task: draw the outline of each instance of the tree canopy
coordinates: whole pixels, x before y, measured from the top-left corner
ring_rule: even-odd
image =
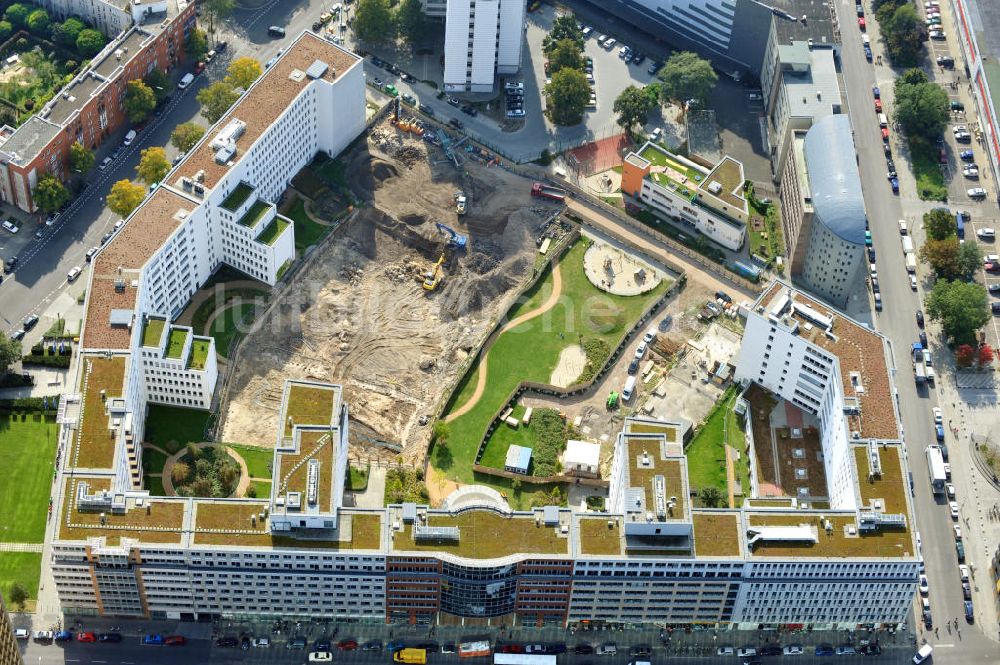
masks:
[[[29,597],[27,589],[19,582],[15,581],[9,588],[9,595],[12,605],[17,606],[22,612]]]
[[[710,62],[691,52],[681,51],[673,54],[657,75],[662,82],[661,91],[667,101],[671,101],[683,106],[686,101],[693,99],[704,103],[719,78],[711,67]]]
[[[390,42],[395,38],[397,29],[395,18],[390,8],[388,0],[359,0],[355,9],[352,27],[357,38],[362,41],[376,44]]]
[[[179,150],[186,153],[192,149],[202,137],[205,133],[205,129],[199,125],[193,122],[188,122],[178,125],[171,134],[170,142]]]
[[[548,53],[549,61],[549,74],[550,76],[562,69],[566,68],[582,70],[583,66],[583,57],[576,43],[570,39],[563,39],[558,41]]]
[[[50,23],[50,18],[46,10],[40,8],[32,11],[27,18],[27,26],[30,31],[37,35],[41,35],[45,34],[49,27]]]
[[[136,168],[138,178],[148,185],[162,181],[163,177],[169,172],[171,165],[166,156],[164,148],[156,146],[142,150],[140,161]]]
[[[217,122],[237,100],[240,96],[226,81],[217,81],[211,85],[201,89],[197,94],[196,98],[202,107],[201,113],[211,123]]]
[[[399,33],[410,45],[420,43],[427,35],[429,24],[423,9],[421,0],[403,0],[397,9],[396,18]]]
[[[21,3],[13,3],[4,11],[4,18],[16,27],[26,27],[28,18],[32,10],[32,6]]]
[[[96,158],[94,152],[76,140],[70,147],[70,165],[73,170],[85,174],[93,167]]]
[[[96,30],[89,28],[85,28],[79,32],[76,42],[77,50],[85,57],[91,57],[97,54],[104,47],[106,40],[103,34]]]
[[[236,6],[235,0],[204,0],[201,5],[202,8],[209,18],[210,32],[215,32],[215,21],[221,21],[230,15]]]
[[[9,338],[4,331],[0,331],[0,374],[5,374],[11,365],[20,360],[22,355],[22,346],[20,341]]]
[[[545,86],[545,91],[548,101],[547,105],[550,118],[554,124],[566,126],[582,123],[583,116],[590,93],[589,85],[584,73],[580,70],[566,68],[552,74],[551,83]]]
[[[50,173],[43,173],[38,179],[35,187],[32,192],[32,196],[35,203],[43,212],[50,213],[57,211],[69,200],[70,195],[68,191],[59,179]]]
[[[615,100],[613,109],[617,116],[617,124],[629,133],[636,124],[641,125],[645,123],[648,113],[656,107],[657,101],[656,95],[645,89],[630,85],[623,90]]]
[[[552,26],[543,41],[543,52],[551,57],[551,52],[561,40],[570,39],[576,46],[578,52],[582,52],[584,48],[584,36],[578,25],[574,16],[570,14],[557,17],[553,22]]]
[[[79,35],[87,26],[83,21],[75,17],[70,17],[61,23],[58,23],[52,26],[52,34],[55,41],[66,47],[75,48]]]
[[[896,66],[914,66],[919,63],[923,47],[923,43],[927,38],[927,30],[912,4],[908,2],[897,6],[886,4],[881,7],[876,14],[889,58]]]
[[[208,49],[208,41],[206,33],[198,27],[190,31],[186,39],[184,46],[186,56],[194,61],[202,61],[206,56]]]
[[[941,240],[956,235],[956,224],[955,219],[951,212],[944,208],[936,208],[924,214],[923,219],[923,227],[926,234],[930,239]]]
[[[987,302],[987,293],[985,287],[975,282],[951,281],[939,278],[926,298],[925,306],[927,314],[932,320],[939,321],[947,338],[957,344],[968,343],[975,344],[978,330],[990,320],[990,309]]]
[[[141,80],[137,79],[128,82],[126,85],[126,92],[124,102],[124,107],[129,120],[134,123],[138,123],[145,119],[148,115],[156,106],[156,99],[155,94],[152,89]]]
[[[127,217],[142,201],[145,197],[146,189],[143,185],[124,179],[116,182],[112,187],[107,197],[107,205],[114,212],[123,218]]]
[[[153,91],[157,104],[161,103],[171,95],[172,89],[172,85],[170,79],[163,71],[158,68],[154,67],[144,79],[144,83]]]
[[[244,56],[237,58],[231,62],[227,70],[226,80],[232,87],[246,89],[261,76],[263,70],[259,61],[251,57]]]
[[[926,80],[920,81],[918,76],[909,76],[904,76],[895,83],[895,107],[894,118],[903,128],[907,135],[926,138],[932,138],[940,135],[950,118],[949,98],[944,88],[937,84]]]

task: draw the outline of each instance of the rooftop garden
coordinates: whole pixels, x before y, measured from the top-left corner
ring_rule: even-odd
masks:
[[[181,359],[186,339],[189,333],[188,329],[171,327],[169,332],[166,357],[172,359]]]
[[[285,412],[285,425],[284,436],[290,436],[294,425],[329,425],[333,417],[333,409],[335,398],[335,390],[331,388],[304,384],[292,384],[288,390]]]
[[[780,557],[785,558],[808,557],[847,558],[864,557],[891,558],[914,555],[914,547],[911,533],[906,529],[885,529],[870,535],[846,535],[845,528],[849,525],[856,525],[855,516],[826,516],[831,523],[831,532],[826,532],[819,523],[819,515],[802,511],[801,514],[752,514],[747,518],[748,526],[799,526],[805,524],[812,526],[818,539],[816,543],[784,541],[759,542],[751,551],[755,557]]]
[[[142,345],[148,347],[158,347],[162,338],[162,332],[165,326],[165,320],[161,318],[147,318],[143,332]]]
[[[581,519],[579,523],[579,538],[581,553],[589,555],[620,555],[622,550],[621,533],[617,519],[610,519],[611,527],[608,519],[591,518],[589,519]]]
[[[255,228],[270,207],[268,203],[258,199],[254,203],[240,219],[238,224],[250,228]]]
[[[289,222],[279,217],[275,217],[263,231],[257,239],[258,242],[271,246],[282,234],[290,225]]]
[[[64,496],[68,497],[64,510],[70,513],[61,515],[58,539],[79,540],[97,536],[106,536],[109,545],[116,546],[122,537],[132,538],[151,543],[180,543],[183,524],[184,503],[177,501],[146,501],[143,509],[135,508],[123,514],[118,513],[80,512],[75,509],[75,488],[78,481],[67,479]],[[87,479],[89,493],[111,488],[109,479]],[[106,524],[100,524],[103,515]]]
[[[77,445],[70,463],[79,468],[111,468],[114,457],[115,439],[109,436],[105,405],[100,391],[105,391],[105,398],[120,395],[122,391],[125,369],[125,360],[123,356],[115,356],[109,359],[103,357],[85,356],[82,381],[85,388],[81,427],[77,433]]]
[[[705,178],[705,174],[701,171],[695,168],[685,165],[664,149],[653,144],[650,144],[640,152],[640,156],[655,166],[667,167],[685,176],[692,181],[699,182]]]
[[[254,190],[251,186],[241,181],[233,191],[226,197],[222,203],[222,207],[232,212],[234,212],[242,206]]]
[[[685,453],[687,458],[689,485],[692,491],[697,490],[699,494],[697,504],[706,507],[730,507],[728,497],[728,478],[726,460],[726,445],[740,453],[740,458],[733,461],[735,479],[739,480],[743,496],[749,496],[750,490],[748,455],[744,453],[745,443],[745,433],[733,409],[739,396],[735,386],[725,392],[686,448]]]
[[[189,361],[189,369],[203,370],[207,361],[210,348],[211,340],[206,338],[195,338],[192,343],[191,355]]]
[[[413,537],[413,525],[395,535],[393,548],[397,551],[428,551],[445,552],[459,556],[481,559],[502,557],[517,553],[543,553],[564,555],[568,553],[568,540],[559,537],[556,528],[541,526],[533,518],[519,517],[505,517],[489,511],[471,510],[454,516],[434,515],[429,518],[428,527],[458,527],[460,531],[460,541],[448,541],[428,540],[415,543]]]
[[[694,512],[693,517],[695,548],[696,556],[715,556],[738,557],[740,553],[740,527],[738,515],[732,514],[707,512],[707,513]]]

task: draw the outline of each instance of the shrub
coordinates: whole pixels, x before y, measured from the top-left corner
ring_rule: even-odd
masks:
[[[541,477],[556,475],[562,470],[558,457],[565,448],[567,437],[566,424],[556,409],[542,409],[534,410],[530,427],[535,430],[536,441],[532,457],[532,475]]]
[[[385,481],[385,505],[398,503],[411,502],[422,504],[429,504],[429,493],[423,479],[422,472],[408,468],[392,468],[387,471]]]
[[[22,358],[22,365],[28,366],[28,365],[52,367],[57,368],[69,368],[71,361],[71,355],[29,355]]]
[[[178,495],[220,498],[232,495],[238,484],[241,474],[239,465],[226,451],[224,446],[210,446],[200,449],[200,457],[192,461],[189,447],[183,458],[175,464],[171,473]],[[186,474],[181,474],[186,469]]]

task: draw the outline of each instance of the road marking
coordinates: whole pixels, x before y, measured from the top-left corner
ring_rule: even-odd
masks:
[[[933,645],[934,647],[939,648],[952,648],[956,646],[955,644],[951,643],[947,644],[937,644]]]
[[[93,660],[90,662],[97,664],[102,664],[107,663],[107,661],[99,660]]]

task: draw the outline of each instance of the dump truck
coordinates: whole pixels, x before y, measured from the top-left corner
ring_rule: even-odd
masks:
[[[397,651],[393,655],[393,660],[398,663],[412,664],[417,665],[425,665],[427,661],[427,653],[425,649],[417,648],[405,648]]]
[[[552,186],[539,182],[534,182],[530,191],[532,196],[559,201],[564,201],[569,192],[561,188]]]
[[[927,379],[924,361],[923,350],[923,345],[919,342],[914,342],[912,345],[912,357],[915,379],[916,383],[925,383]]]
[[[463,191],[458,191],[455,195],[456,207],[456,211],[457,215],[464,215],[466,212],[467,200],[466,196]]]

